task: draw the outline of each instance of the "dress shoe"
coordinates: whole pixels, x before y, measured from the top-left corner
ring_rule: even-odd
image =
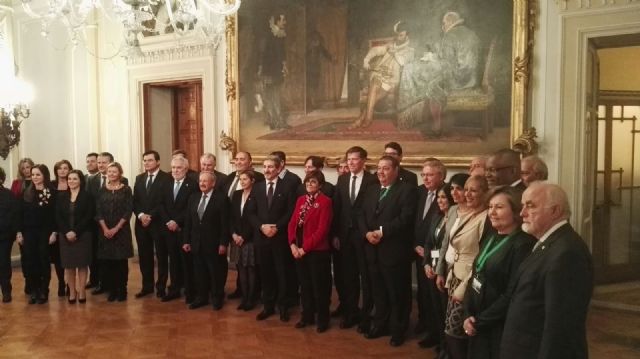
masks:
[[[388,335],[388,331],[386,329],[373,326],[372,326],[368,333],[364,333],[364,337],[368,339],[374,339],[382,337]]]
[[[357,321],[353,318],[343,318],[340,323],[339,326],[341,329],[347,329],[351,328],[357,324]]]
[[[178,292],[170,292],[161,298],[161,302],[167,302],[172,300],[177,299],[180,297],[180,293]]]
[[[403,344],[405,340],[404,336],[398,335],[393,335],[390,340],[390,342],[389,342],[392,347],[397,347]]]
[[[38,297],[37,302],[39,304],[44,304],[48,302],[48,296],[43,296],[45,295]]]
[[[358,324],[357,328],[357,332],[361,334],[365,334],[365,333],[369,332],[370,328],[370,321],[362,321]]]
[[[127,293],[125,292],[123,293],[118,293],[117,296],[116,300],[119,302],[123,302],[127,300]]]
[[[343,311],[341,306],[338,306],[335,310],[330,313],[330,315],[333,319],[334,318],[342,316],[342,311]]]
[[[419,347],[422,348],[430,348],[435,346],[438,345],[439,341],[433,337],[429,336],[426,337],[426,338],[418,342]]]
[[[250,311],[254,309],[256,305],[257,304],[253,301],[248,301],[244,306],[244,311]]]
[[[417,334],[421,334],[426,332],[426,325],[422,322],[419,321],[416,325],[414,329],[414,333]]]
[[[5,294],[4,296],[3,294],[2,302],[5,303],[10,303],[12,301],[12,297],[11,294]]]
[[[256,317],[256,320],[261,321],[266,319],[272,315],[275,314],[274,310],[265,309],[259,313]]]
[[[281,309],[279,313],[280,321],[284,322],[288,322],[290,320],[290,316],[287,309]]]
[[[189,304],[193,303],[195,299],[194,296],[186,295],[185,298],[185,304],[189,305]]]
[[[166,296],[166,292],[165,289],[158,289],[156,292],[156,297],[158,298],[162,298]]]
[[[142,289],[141,291],[135,294],[135,298],[137,299],[142,298],[148,295],[153,293],[153,290],[149,289]]]
[[[29,299],[28,304],[36,304],[37,302],[37,296],[34,294],[32,294]]]
[[[208,303],[204,301],[200,300],[196,300],[189,304],[188,308],[191,310],[197,309],[201,307],[206,306]]]
[[[222,309],[223,305],[223,300],[214,300],[212,304],[213,309],[214,311],[218,311]]]
[[[116,301],[117,297],[117,294],[115,293],[110,293],[107,298],[108,302],[112,302]]]
[[[316,332],[319,333],[323,333],[327,331],[329,326],[329,325],[325,323],[326,324],[318,324],[317,329],[316,327]]]
[[[301,319],[300,321],[296,323],[294,327],[297,329],[301,329],[304,328],[309,325],[313,325],[315,323],[312,321],[308,321]]]
[[[101,286],[99,285],[95,287],[95,288],[91,293],[91,294],[96,295],[102,294],[106,292],[106,290]]]
[[[228,299],[238,299],[242,297],[242,292],[239,290],[237,290],[227,296]]]

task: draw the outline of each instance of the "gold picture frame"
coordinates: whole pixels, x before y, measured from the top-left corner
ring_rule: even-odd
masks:
[[[261,161],[270,151],[281,150],[286,152],[289,164],[300,165],[308,155],[320,155],[326,158],[329,165],[335,164],[349,146],[359,145],[368,150],[370,159],[374,160],[383,150],[384,143],[395,140],[404,146],[403,166],[420,167],[426,157],[437,157],[451,167],[465,167],[472,157],[490,153],[500,148],[511,147],[527,128],[527,103],[533,43],[534,11],[529,0],[518,0],[503,2],[512,6],[508,17],[511,22],[510,54],[502,51],[506,81],[510,89],[510,96],[496,94],[494,98],[503,100],[503,127],[496,125],[494,134],[472,136],[469,141],[455,139],[450,141],[446,138],[408,140],[394,135],[393,131],[381,133],[371,132],[372,136],[353,138],[346,136],[347,132],[323,132],[318,139],[294,129],[271,130],[256,120],[256,115],[249,111],[251,93],[256,85],[242,74],[252,73],[253,69],[248,70],[242,61],[250,59],[255,62],[258,52],[252,52],[251,57],[241,58],[249,48],[255,48],[256,38],[239,32],[251,27],[254,32],[261,31],[268,32],[266,13],[285,13],[288,17],[287,29],[305,24],[305,31],[290,30],[287,34],[293,34],[290,43],[295,43],[297,56],[307,48],[299,42],[310,38],[308,24],[313,17],[312,11],[321,12],[327,8],[311,8],[311,3],[328,3],[348,6],[363,0],[304,1],[284,0],[274,2],[243,2],[239,13],[226,19],[226,70],[225,83],[230,133],[221,132],[219,146],[235,155],[236,151],[250,151],[256,161]],[[455,106],[460,110],[452,115],[453,121],[461,121],[456,114],[466,115],[469,123],[479,118],[478,123],[494,121],[489,110],[479,105],[457,100],[450,96],[447,109]],[[485,35],[484,53],[485,67],[481,72],[484,87],[490,55],[489,35]],[[304,67],[304,79],[300,74],[300,65],[289,69],[304,85],[307,94],[308,68]],[[339,108],[353,111],[354,104],[341,104]],[[249,129],[264,126],[264,133]],[[304,118],[309,113],[308,109],[295,119]],[[402,7],[404,1],[400,0],[392,3]],[[368,7],[375,7],[376,1],[371,1]],[[301,91],[293,89],[293,98]],[[370,44],[376,39],[366,38]],[[345,33],[346,42],[352,41]],[[508,104],[508,111],[504,110],[504,104]],[[309,100],[305,96],[305,107]],[[350,52],[344,58],[352,57]],[[486,128],[484,123],[478,128]],[[479,109],[485,112],[472,112]],[[258,3],[253,7],[248,5]],[[297,121],[304,124],[304,120]]]

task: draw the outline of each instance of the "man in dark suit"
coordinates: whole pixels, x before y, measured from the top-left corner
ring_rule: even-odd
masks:
[[[134,296],[138,299],[154,292],[154,246],[157,254],[158,268],[158,276],[155,286],[157,290],[157,295],[160,299],[166,295],[166,285],[168,277],[168,253],[166,242],[162,240],[163,223],[160,215],[162,210],[163,197],[172,181],[171,176],[160,169],[160,157],[157,151],[149,150],[142,155],[144,172],[136,177],[133,193],[133,210],[136,217],[135,226],[136,241],[138,249],[139,265],[142,276],[142,290]]]
[[[346,150],[346,156],[349,169],[349,173],[339,176],[335,189],[334,200],[334,215],[332,231],[334,237],[333,245],[340,253],[339,257],[342,263],[343,286],[345,293],[345,301],[341,303],[343,317],[339,326],[344,329],[350,328],[357,324],[359,332],[363,333],[369,330],[371,312],[373,308],[373,301],[364,252],[365,234],[357,224],[362,214],[362,205],[366,191],[371,187],[378,187],[377,177],[365,170],[367,151],[357,145]],[[362,286],[362,309],[358,308]]]
[[[254,184],[252,196],[256,199],[254,213],[249,214],[249,220],[256,233],[255,246],[259,267],[260,276],[262,283],[263,302],[264,306],[263,311],[257,315],[256,320],[264,320],[274,314],[276,304],[279,311],[281,321],[285,322],[289,320],[288,307],[292,305],[288,297],[290,286],[288,282],[291,277],[288,272],[294,271],[293,258],[288,245],[287,230],[295,202],[295,196],[293,192],[289,191],[278,176],[282,165],[280,159],[275,156],[268,156],[264,163],[264,171],[265,181]]]
[[[86,168],[87,172],[85,175],[85,183],[87,183],[88,179],[92,176],[98,173],[98,168],[97,163],[98,153],[92,152],[86,155]]]
[[[286,182],[288,187],[295,192],[297,192],[298,188],[302,183],[301,178],[296,174],[286,169],[286,154],[282,151],[272,151],[270,155],[279,157],[282,163],[282,167],[280,173],[279,171],[278,177],[284,182]]]
[[[166,294],[161,300],[166,302],[180,297],[180,291],[184,286],[187,303],[191,303],[195,298],[195,282],[191,254],[182,251],[183,238],[187,212],[187,205],[191,194],[198,191],[198,183],[186,175],[189,167],[189,161],[184,157],[175,155],[171,162],[171,174],[173,178],[172,185],[166,186],[163,201],[161,220],[164,225],[162,233],[168,252],[170,285]]]
[[[511,149],[501,149],[490,156],[486,161],[485,176],[490,188],[503,185],[511,186],[522,192],[527,188],[521,180],[521,162],[519,153]]]
[[[220,190],[224,187],[226,183],[227,175],[223,173],[216,170],[217,160],[215,155],[207,152],[200,156],[200,172],[213,172],[216,177],[216,189]]]
[[[97,166],[98,172],[94,175],[88,178],[86,188],[87,192],[92,196],[95,202],[97,202],[100,189],[106,186],[107,182],[106,171],[109,164],[114,162],[114,158],[112,154],[108,152],[100,152],[97,157]],[[97,257],[98,247],[98,235],[99,227],[97,221],[92,231],[92,253],[93,251],[92,261],[90,267],[90,275],[89,282],[86,287],[89,288],[94,288],[91,294],[101,294],[106,292],[108,288],[104,288],[101,284],[105,283],[104,279],[104,273],[100,273],[100,269],[101,265],[100,261]],[[124,175],[121,179],[121,183],[128,186],[128,180]]]
[[[373,291],[375,314],[369,331],[364,334],[366,338],[373,339],[386,335],[389,330],[392,336],[390,342],[391,346],[400,346],[404,341],[409,322],[411,303],[411,266],[413,223],[415,215],[417,188],[398,179],[399,163],[395,157],[383,156],[378,163],[377,176],[380,183],[379,187],[369,187],[362,207],[363,213],[360,224],[365,235],[365,255]]]
[[[221,262],[227,263],[226,250],[230,238],[229,225],[229,200],[223,192],[214,190],[216,179],[215,174],[211,172],[202,172],[199,176],[199,186],[200,192],[196,192],[191,195],[188,205],[188,212],[186,216],[185,233],[183,251],[192,253],[195,265],[195,270],[198,287],[196,299],[189,305],[189,309],[196,309],[208,304],[209,293],[211,294],[213,309],[217,311],[222,308],[224,299],[224,289],[227,265],[221,265]]]
[[[435,282],[427,278],[423,266],[424,259],[431,253],[426,253],[424,248],[428,246],[425,242],[433,221],[438,218],[439,208],[436,200],[438,190],[443,186],[446,175],[446,169],[443,163],[435,158],[429,158],[424,162],[421,174],[423,185],[418,188],[416,216],[414,223],[414,240],[413,245],[417,284],[418,322],[414,331],[417,335],[426,331],[426,337],[419,343],[421,347],[429,347],[437,345],[444,328],[440,324],[444,324],[444,317],[439,318],[433,310],[432,291],[440,293],[435,286]]]
[[[400,162],[402,161],[403,153],[402,147],[399,143],[395,142],[390,142],[385,144],[384,151],[384,155],[391,156],[395,158]],[[399,181],[406,182],[412,185],[418,186],[418,182],[417,175],[413,172],[406,169],[401,166],[400,165],[398,177]]]
[[[530,256],[521,264],[514,281],[510,285],[510,304],[506,316],[500,352],[501,358],[557,358],[588,358],[588,348],[586,340],[586,317],[593,288],[593,270],[591,254],[584,242],[567,221],[570,215],[570,210],[565,192],[558,185],[534,182],[525,191],[522,198],[523,208],[521,212],[524,231],[539,239]]]

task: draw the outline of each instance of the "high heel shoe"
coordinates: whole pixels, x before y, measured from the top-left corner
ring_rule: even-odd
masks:
[[[82,304],[86,303],[86,298],[79,298],[78,301],[81,305]]]
[[[75,304],[77,300],[76,298],[69,298],[68,300],[69,304]]]

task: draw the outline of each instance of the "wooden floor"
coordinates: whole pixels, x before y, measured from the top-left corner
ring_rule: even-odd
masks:
[[[136,264],[130,263],[129,300],[123,303],[108,303],[104,295],[89,296],[86,304],[68,304],[65,298],[51,296],[48,305],[28,305],[23,290],[23,279],[19,269],[13,273],[14,299],[12,303],[0,305],[0,358],[183,358],[383,358],[434,358],[434,351],[417,348],[418,338],[412,335],[402,347],[394,348],[388,345],[388,337],[372,340],[365,339],[354,330],[339,330],[337,321],[332,321],[329,331],[318,335],[312,326],[301,330],[292,328],[299,318],[299,311],[294,309],[290,323],[281,323],[276,315],[263,322],[258,322],[254,319],[260,308],[247,312],[236,310],[237,300],[226,301],[223,309],[216,313],[209,306],[189,311],[181,300],[164,303],[151,296],[136,300],[133,296],[140,288],[140,276]],[[608,358],[623,359],[640,357],[640,315],[597,309],[592,309],[589,316],[590,358]],[[235,288],[235,274],[232,271],[226,290]],[[52,289],[57,285],[57,279],[52,279]]]

